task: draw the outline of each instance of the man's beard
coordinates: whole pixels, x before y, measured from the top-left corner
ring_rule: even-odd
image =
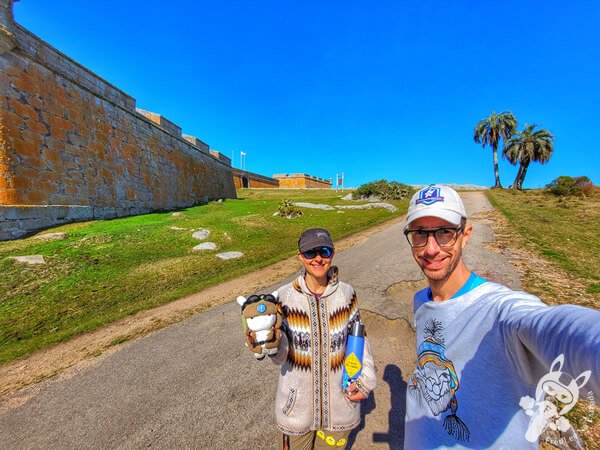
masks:
[[[454,271],[459,264],[462,256],[462,249],[459,248],[456,252],[452,257],[453,258],[449,265],[441,270],[429,270],[422,267],[422,271],[426,277],[428,279],[432,281],[443,281],[447,280]]]

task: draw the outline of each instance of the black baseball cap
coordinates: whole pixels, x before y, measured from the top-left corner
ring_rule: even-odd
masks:
[[[311,249],[318,247],[328,247],[334,249],[333,241],[330,234],[326,229],[320,228],[314,228],[306,230],[302,233],[298,242],[298,247],[300,252],[304,252]]]

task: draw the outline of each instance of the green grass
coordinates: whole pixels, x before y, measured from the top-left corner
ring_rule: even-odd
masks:
[[[223,281],[268,265],[291,256],[295,253],[297,239],[302,230],[316,226],[328,227],[335,239],[388,220],[404,213],[408,202],[393,202],[399,209],[395,214],[383,209],[328,211],[303,208],[303,217],[292,220],[272,216],[282,199],[329,204],[349,203],[339,199],[346,193],[329,190],[239,190],[238,199],[212,203],[183,210],[180,217],[173,217],[171,213],[159,213],[120,219],[71,224],[45,231],[64,231],[69,234],[66,240],[46,242],[32,238],[0,243],[0,363],[4,363],[140,311],[158,306]],[[191,237],[192,231],[171,231],[171,226],[190,229],[207,228],[212,232],[208,240],[216,243],[219,251],[242,251],[246,256],[237,260],[222,261],[214,256],[214,252],[193,252],[192,248],[200,242]],[[15,263],[9,256],[42,254],[48,264],[31,266]]]
[[[591,294],[598,294],[600,275],[600,240],[598,234],[600,227],[600,194],[586,198],[560,198],[547,194],[542,189],[522,192],[509,190],[488,190],[487,195],[492,204],[506,216],[512,225],[525,239],[534,244],[540,254],[554,261],[571,275],[584,281],[588,286],[587,291]]]

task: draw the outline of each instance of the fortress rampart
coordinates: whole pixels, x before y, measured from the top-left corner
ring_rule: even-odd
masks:
[[[274,174],[273,178],[279,181],[279,188],[303,189],[308,188],[314,188],[327,189],[331,188],[332,184],[331,180],[327,180],[302,173],[293,173],[291,174]]]
[[[236,189],[243,188],[279,188],[279,184],[278,180],[254,173],[240,170],[234,168],[233,171],[234,182]]]
[[[16,238],[35,230],[70,221],[118,217],[179,208],[219,198],[236,198],[230,159],[217,152],[210,151],[208,145],[193,136],[183,135],[180,127],[158,114],[136,108],[134,99],[29,32],[14,22],[12,12],[12,0],[0,0],[0,240]]]

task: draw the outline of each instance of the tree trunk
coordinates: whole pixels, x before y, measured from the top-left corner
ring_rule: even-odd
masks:
[[[519,180],[520,180],[523,169],[523,165],[521,162],[518,169],[518,173],[517,173],[512,185],[511,184],[511,189],[519,189]]]
[[[519,178],[518,182],[518,189],[521,190],[522,190],[522,186],[528,169],[529,164],[528,162],[526,163],[521,163],[522,168],[520,180]]]
[[[495,183],[494,188],[502,188],[499,175],[498,160],[497,150],[497,146],[493,146],[493,161],[494,165]]]

